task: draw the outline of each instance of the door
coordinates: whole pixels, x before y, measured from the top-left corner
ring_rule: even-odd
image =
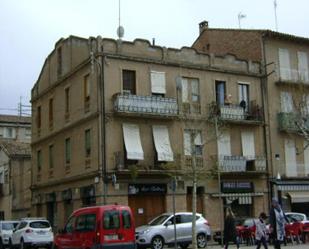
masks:
[[[94,243],[96,239],[96,214],[90,213],[92,214],[83,214],[79,215],[76,219],[76,227],[74,233],[73,239],[75,245],[75,243],[79,245],[83,248],[92,248]]]
[[[165,212],[165,195],[154,194],[151,194],[147,195],[135,195],[129,196],[129,206],[131,207],[135,220],[136,226],[138,226],[146,224],[154,218],[159,215]]]
[[[225,82],[223,81],[216,81],[216,103],[219,105],[224,105],[225,101],[225,95],[226,97],[225,88]]]
[[[59,249],[63,249],[76,248],[77,246],[76,242],[73,239],[73,234],[75,227],[75,223],[76,219],[73,215],[68,221],[65,227],[62,232],[57,235],[55,239],[55,242]]]
[[[166,222],[165,224],[169,223],[169,225],[166,225],[164,229],[164,233],[163,234],[165,238],[165,243],[173,243],[175,240],[175,231],[174,220],[174,216],[171,216]],[[176,238],[178,242],[182,240],[181,230],[179,229],[179,225],[181,225],[181,215],[177,215],[175,216],[176,228]]]

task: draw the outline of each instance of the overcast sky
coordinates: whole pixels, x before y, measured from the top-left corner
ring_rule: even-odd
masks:
[[[0,114],[18,114],[16,109],[21,96],[23,104],[30,105],[31,89],[38,77],[45,59],[54,47],[55,43],[62,37],[66,38],[70,35],[85,37],[101,35],[103,37],[116,38],[116,31],[118,24],[118,0],[0,0]],[[178,48],[191,45],[198,36],[198,23],[207,19],[211,28],[239,28],[238,13],[242,13],[247,16],[241,19],[241,28],[248,29],[268,29],[275,30],[274,0],[141,0],[121,0],[121,24],[125,30],[124,40],[132,41],[136,38],[141,38],[149,40],[156,39],[156,45]],[[304,37],[309,37],[309,0],[277,0],[277,9],[278,31]]]

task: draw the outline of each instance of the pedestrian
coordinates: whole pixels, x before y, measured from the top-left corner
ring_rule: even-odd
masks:
[[[228,249],[228,246],[230,241],[235,243],[238,249],[239,247],[239,243],[238,241],[236,228],[235,221],[235,217],[230,207],[228,207],[226,211],[226,215],[224,223],[224,240],[225,244],[224,249]]]
[[[274,248],[277,249],[281,249],[281,243],[284,241],[285,237],[285,225],[288,221],[283,211],[280,206],[277,198],[273,198],[269,215],[270,228],[270,232],[274,241]]]
[[[268,249],[267,242],[267,237],[268,237],[267,233],[267,229],[265,221],[267,217],[265,213],[263,212],[261,213],[260,214],[258,220],[255,221],[256,230],[255,233],[256,243],[257,245],[256,249],[259,249],[261,246],[262,243],[264,247],[266,249]]]

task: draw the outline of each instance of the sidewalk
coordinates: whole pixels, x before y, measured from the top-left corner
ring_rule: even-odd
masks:
[[[309,244],[293,244],[289,243],[285,246],[286,245],[281,245],[281,249],[307,249],[309,248]],[[210,249],[221,249],[224,248],[220,246],[220,245],[212,243],[211,243],[205,248]],[[246,246],[245,244],[241,244],[240,247],[240,249],[254,249],[256,248],[255,244],[254,246]],[[232,244],[227,248],[232,249],[236,249],[236,245]],[[269,249],[273,249],[275,247],[272,245],[268,245],[268,247]],[[264,249],[263,245],[262,247],[261,245],[261,249]]]

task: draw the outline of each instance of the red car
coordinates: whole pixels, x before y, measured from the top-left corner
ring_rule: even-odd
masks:
[[[135,249],[136,246],[135,241],[135,230],[134,219],[131,210],[128,206],[116,205],[107,205],[105,206],[98,206],[82,208],[75,211],[73,213],[70,217],[64,229],[57,234],[54,239],[54,248],[61,249],[68,248],[72,249],[77,248],[81,249],[92,248],[118,248]]]

